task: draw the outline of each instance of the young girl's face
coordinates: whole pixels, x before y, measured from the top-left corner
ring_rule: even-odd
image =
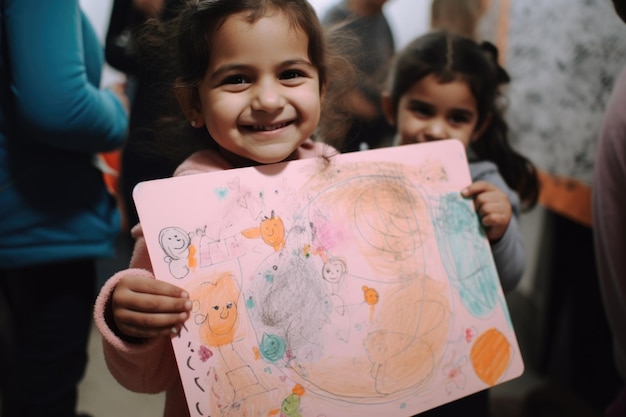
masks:
[[[413,85],[399,100],[397,111],[394,113],[388,97],[383,98],[383,105],[389,122],[397,127],[396,145],[427,142],[437,140],[454,138],[460,140],[466,147],[475,138],[478,121],[478,114],[476,101],[467,83],[460,79],[443,84],[433,75],[428,75]]]
[[[321,110],[321,98],[318,71],[308,57],[308,38],[305,32],[292,25],[282,13],[272,13],[251,24],[244,19],[245,15],[241,13],[230,16],[214,35],[208,70],[198,89],[202,109],[195,126],[205,124],[211,135],[222,148],[238,157],[264,164],[278,162],[289,158],[302,142],[311,136],[318,124]]]

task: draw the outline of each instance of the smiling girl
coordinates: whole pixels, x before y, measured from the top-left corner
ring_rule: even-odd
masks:
[[[331,123],[333,111],[322,101],[330,94],[329,81],[335,55],[328,52],[326,37],[314,10],[306,0],[198,0],[184,1],[172,20],[162,23],[158,53],[166,71],[172,70],[173,93],[186,123],[180,134],[170,136],[173,146],[186,150],[186,139],[191,138],[196,150],[175,170],[175,176],[206,172],[313,157],[327,157],[337,152],[334,148],[311,138],[322,134],[327,142],[331,131],[340,137],[343,130],[319,122]],[[129,269],[119,272],[109,279],[102,289],[95,306],[95,319],[103,338],[105,357],[112,373],[119,382],[130,390],[149,393],[166,392],[165,417],[189,415],[170,339],[177,334],[190,313],[192,304],[188,292],[167,282],[155,280],[141,228],[138,224],[132,231],[136,242]]]
[[[508,141],[508,129],[503,116],[500,87],[509,81],[508,74],[497,63],[497,49],[489,43],[479,44],[469,38],[442,31],[434,31],[416,39],[397,55],[390,77],[388,89],[383,95],[383,107],[388,120],[396,129],[395,145],[401,145],[455,138],[463,143],[467,152],[472,183],[461,192],[464,196],[473,199],[475,208],[490,244],[503,291],[513,290],[522,277],[526,260],[521,233],[518,224],[518,218],[522,209],[529,209],[536,204],[538,196],[538,182],[535,168],[531,162],[512,148]],[[438,417],[464,415],[489,416],[488,391],[485,390],[429,411],[419,416]]]

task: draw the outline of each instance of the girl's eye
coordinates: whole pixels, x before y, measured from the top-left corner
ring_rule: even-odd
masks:
[[[234,75],[226,77],[222,82],[222,84],[244,84],[249,82],[249,80],[243,75],[237,74],[239,75]]]
[[[471,115],[464,112],[460,113],[453,113],[450,117],[451,122],[455,124],[463,124],[468,123],[470,122],[472,117]]]
[[[431,107],[423,103],[415,103],[409,108],[412,112],[422,116],[426,116],[427,117],[432,115],[433,111]]]
[[[289,70],[282,72],[280,76],[281,79],[295,79],[304,76],[303,72],[298,70]]]

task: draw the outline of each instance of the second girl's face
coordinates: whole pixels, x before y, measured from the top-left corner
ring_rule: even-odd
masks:
[[[390,106],[386,105],[387,119],[396,126],[397,131],[396,144],[400,145],[427,142],[437,140],[454,138],[460,140],[467,147],[474,137],[478,121],[478,114],[476,101],[467,83],[459,79],[446,83],[441,84],[435,76],[429,75],[414,84],[400,99],[396,114],[390,114]]]
[[[264,17],[251,24],[244,20],[245,15],[240,13],[229,17],[214,35],[208,70],[199,87],[202,117],[200,124],[204,123],[211,135],[220,146],[234,156],[264,164],[278,162],[289,158],[302,142],[311,136],[318,124],[321,110],[321,99],[318,72],[308,57],[308,37],[303,31],[292,25],[282,13],[275,13]]]

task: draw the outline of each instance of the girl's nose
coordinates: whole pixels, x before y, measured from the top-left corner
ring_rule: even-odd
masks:
[[[432,120],[428,125],[424,131],[425,137],[426,135],[426,140],[430,141],[434,140],[447,139],[447,130],[443,121],[439,120]]]
[[[262,81],[254,88],[254,94],[251,105],[252,109],[261,111],[272,112],[279,109],[284,106],[284,100],[280,90],[280,86],[276,85],[276,83],[269,81]]]

